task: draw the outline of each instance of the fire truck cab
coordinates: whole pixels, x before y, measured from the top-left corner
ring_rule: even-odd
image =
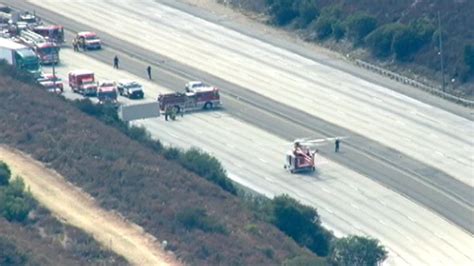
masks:
[[[95,81],[95,77],[94,72],[86,70],[77,70],[75,71],[71,71],[68,75],[69,85],[73,91],[74,92],[79,93],[85,96],[96,96],[97,94],[97,84]]]
[[[97,91],[97,96],[99,100],[99,104],[109,104],[116,105],[117,103],[117,87],[115,82],[111,81],[102,81],[101,83],[100,81]]]

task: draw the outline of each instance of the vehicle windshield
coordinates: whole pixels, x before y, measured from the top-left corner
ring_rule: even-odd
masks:
[[[103,98],[116,99],[117,98],[117,94],[115,90],[111,91],[105,91],[107,92],[100,91],[98,92],[98,96],[99,98]]]
[[[134,82],[126,84],[123,86],[128,89],[135,88],[139,88],[141,87],[140,84],[136,83],[137,82]]]
[[[44,47],[39,49],[41,53],[48,54],[54,54],[58,53],[59,49],[58,47]]]

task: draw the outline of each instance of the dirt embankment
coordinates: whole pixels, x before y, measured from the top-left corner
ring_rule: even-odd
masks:
[[[90,234],[103,245],[123,256],[131,263],[137,265],[181,265],[170,255],[164,253],[153,237],[147,234],[138,226],[126,221],[118,215],[101,209],[90,196],[70,184],[61,176],[25,154],[0,144],[0,159],[9,165],[14,176],[21,176],[36,199],[62,220],[79,228]]]

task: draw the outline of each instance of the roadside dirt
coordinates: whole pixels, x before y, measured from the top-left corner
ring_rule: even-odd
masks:
[[[182,265],[171,255],[164,252],[154,237],[144,232],[142,228],[125,220],[117,214],[103,210],[95,202],[93,198],[66,181],[63,177],[54,171],[49,169],[39,162],[17,150],[12,149],[6,146],[0,145],[0,159],[10,166],[13,176],[21,176],[35,198],[61,220],[79,228],[91,235],[104,246],[126,258],[131,264],[138,265]]]

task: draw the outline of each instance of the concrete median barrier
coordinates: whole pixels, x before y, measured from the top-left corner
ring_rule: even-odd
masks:
[[[118,114],[120,118],[124,121],[129,121],[149,118],[158,117],[160,116],[160,114],[158,102],[150,102],[146,103],[134,104],[125,105],[121,105],[118,110]]]

